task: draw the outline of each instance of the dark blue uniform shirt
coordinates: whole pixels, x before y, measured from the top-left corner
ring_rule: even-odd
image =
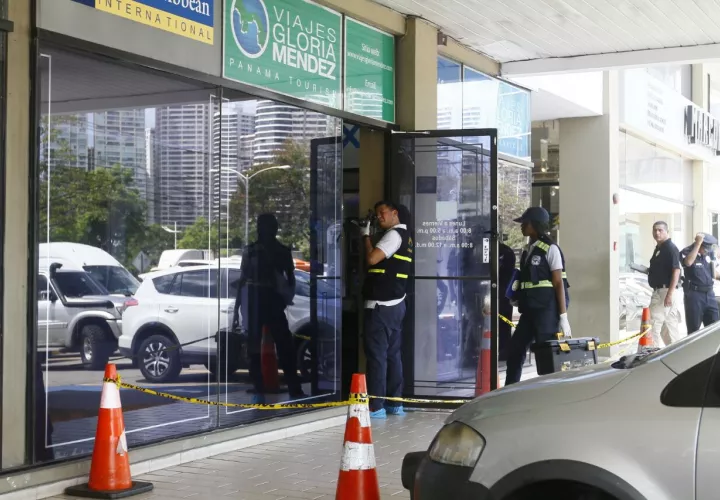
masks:
[[[690,266],[686,266],[683,261],[683,265],[685,280],[685,286],[691,285],[691,288],[696,287],[708,287],[712,289],[714,281],[714,264],[709,254],[703,256],[698,252],[696,259]],[[681,255],[683,260],[691,253],[693,246],[688,246],[682,250]]]

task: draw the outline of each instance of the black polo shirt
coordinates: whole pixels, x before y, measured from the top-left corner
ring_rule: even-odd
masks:
[[[651,288],[669,287],[672,277],[673,270],[681,268],[680,257],[680,252],[671,239],[668,239],[661,244],[657,245],[650,262],[648,277],[648,282]]]

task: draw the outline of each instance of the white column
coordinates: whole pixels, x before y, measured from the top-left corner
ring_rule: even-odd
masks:
[[[692,180],[693,180],[692,187],[693,199],[695,204],[692,216],[692,230],[686,233],[691,240],[693,235],[699,232],[711,232],[711,222],[705,201],[708,196],[716,196],[716,193],[710,193],[706,187],[707,173],[707,169],[711,166],[703,161],[693,161]],[[708,82],[707,73],[704,69],[702,64],[696,64],[692,66],[692,99],[693,103],[702,108],[708,111]]]
[[[574,337],[599,336],[601,343],[618,339],[619,321],[618,314],[619,284],[618,239],[619,235],[618,208],[613,202],[613,194],[618,192],[618,71],[609,71],[604,73],[604,115],[596,117],[565,119],[560,121],[560,221],[563,238],[562,244],[570,285],[571,301],[569,315]]]

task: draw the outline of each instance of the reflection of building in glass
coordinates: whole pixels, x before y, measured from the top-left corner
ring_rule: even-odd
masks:
[[[209,196],[209,191],[206,180],[208,176],[210,147],[209,128],[210,119],[208,104],[188,104],[157,108],[156,113],[155,144],[155,169],[158,186],[159,210],[155,217],[159,223],[171,226],[176,223],[179,229],[192,225],[201,214],[207,217]]]
[[[130,109],[128,110],[115,110],[88,115],[91,121],[90,134],[94,152],[94,168],[108,168],[120,166],[133,172],[133,187],[137,189],[142,199],[148,202],[152,192],[152,179],[148,176],[147,168],[145,122],[145,114],[144,109]]]
[[[238,166],[241,171],[251,168],[253,163],[253,146],[255,138],[255,124],[256,118],[254,113],[249,113],[238,110],[238,143],[239,147],[238,156],[239,161]]]
[[[155,129],[146,128],[145,133],[145,148],[146,158],[145,169],[148,181],[146,198],[147,202],[147,219],[148,223],[152,224],[156,223],[157,183],[155,173],[155,149],[154,145],[155,141]]]
[[[239,131],[238,114],[229,106],[223,106],[222,113],[216,112],[213,118],[213,150],[214,154],[212,184],[213,182],[213,192],[217,194],[213,199],[213,213],[218,217],[222,208],[224,212],[237,188],[237,172],[239,165]]]
[[[271,163],[276,154],[287,140],[301,141],[308,141],[314,138],[326,136],[330,131],[327,116],[287,105],[270,101],[258,101],[255,124],[254,159],[254,164]]]
[[[49,167],[66,166],[74,166],[80,168],[88,169],[88,126],[86,114],[79,115],[61,115],[53,116],[50,121],[50,136],[49,153],[46,145],[40,148],[40,162],[46,162],[49,156]]]

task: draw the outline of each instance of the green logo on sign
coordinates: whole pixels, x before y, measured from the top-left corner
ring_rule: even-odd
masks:
[[[341,36],[342,30],[340,14],[305,0],[225,0],[224,77],[270,89],[274,91],[334,107],[341,107]]]
[[[232,22],[231,26],[233,35],[237,46],[246,57],[254,59],[262,55],[267,47],[269,39],[269,19],[267,9],[263,0],[233,0],[232,9]]]

